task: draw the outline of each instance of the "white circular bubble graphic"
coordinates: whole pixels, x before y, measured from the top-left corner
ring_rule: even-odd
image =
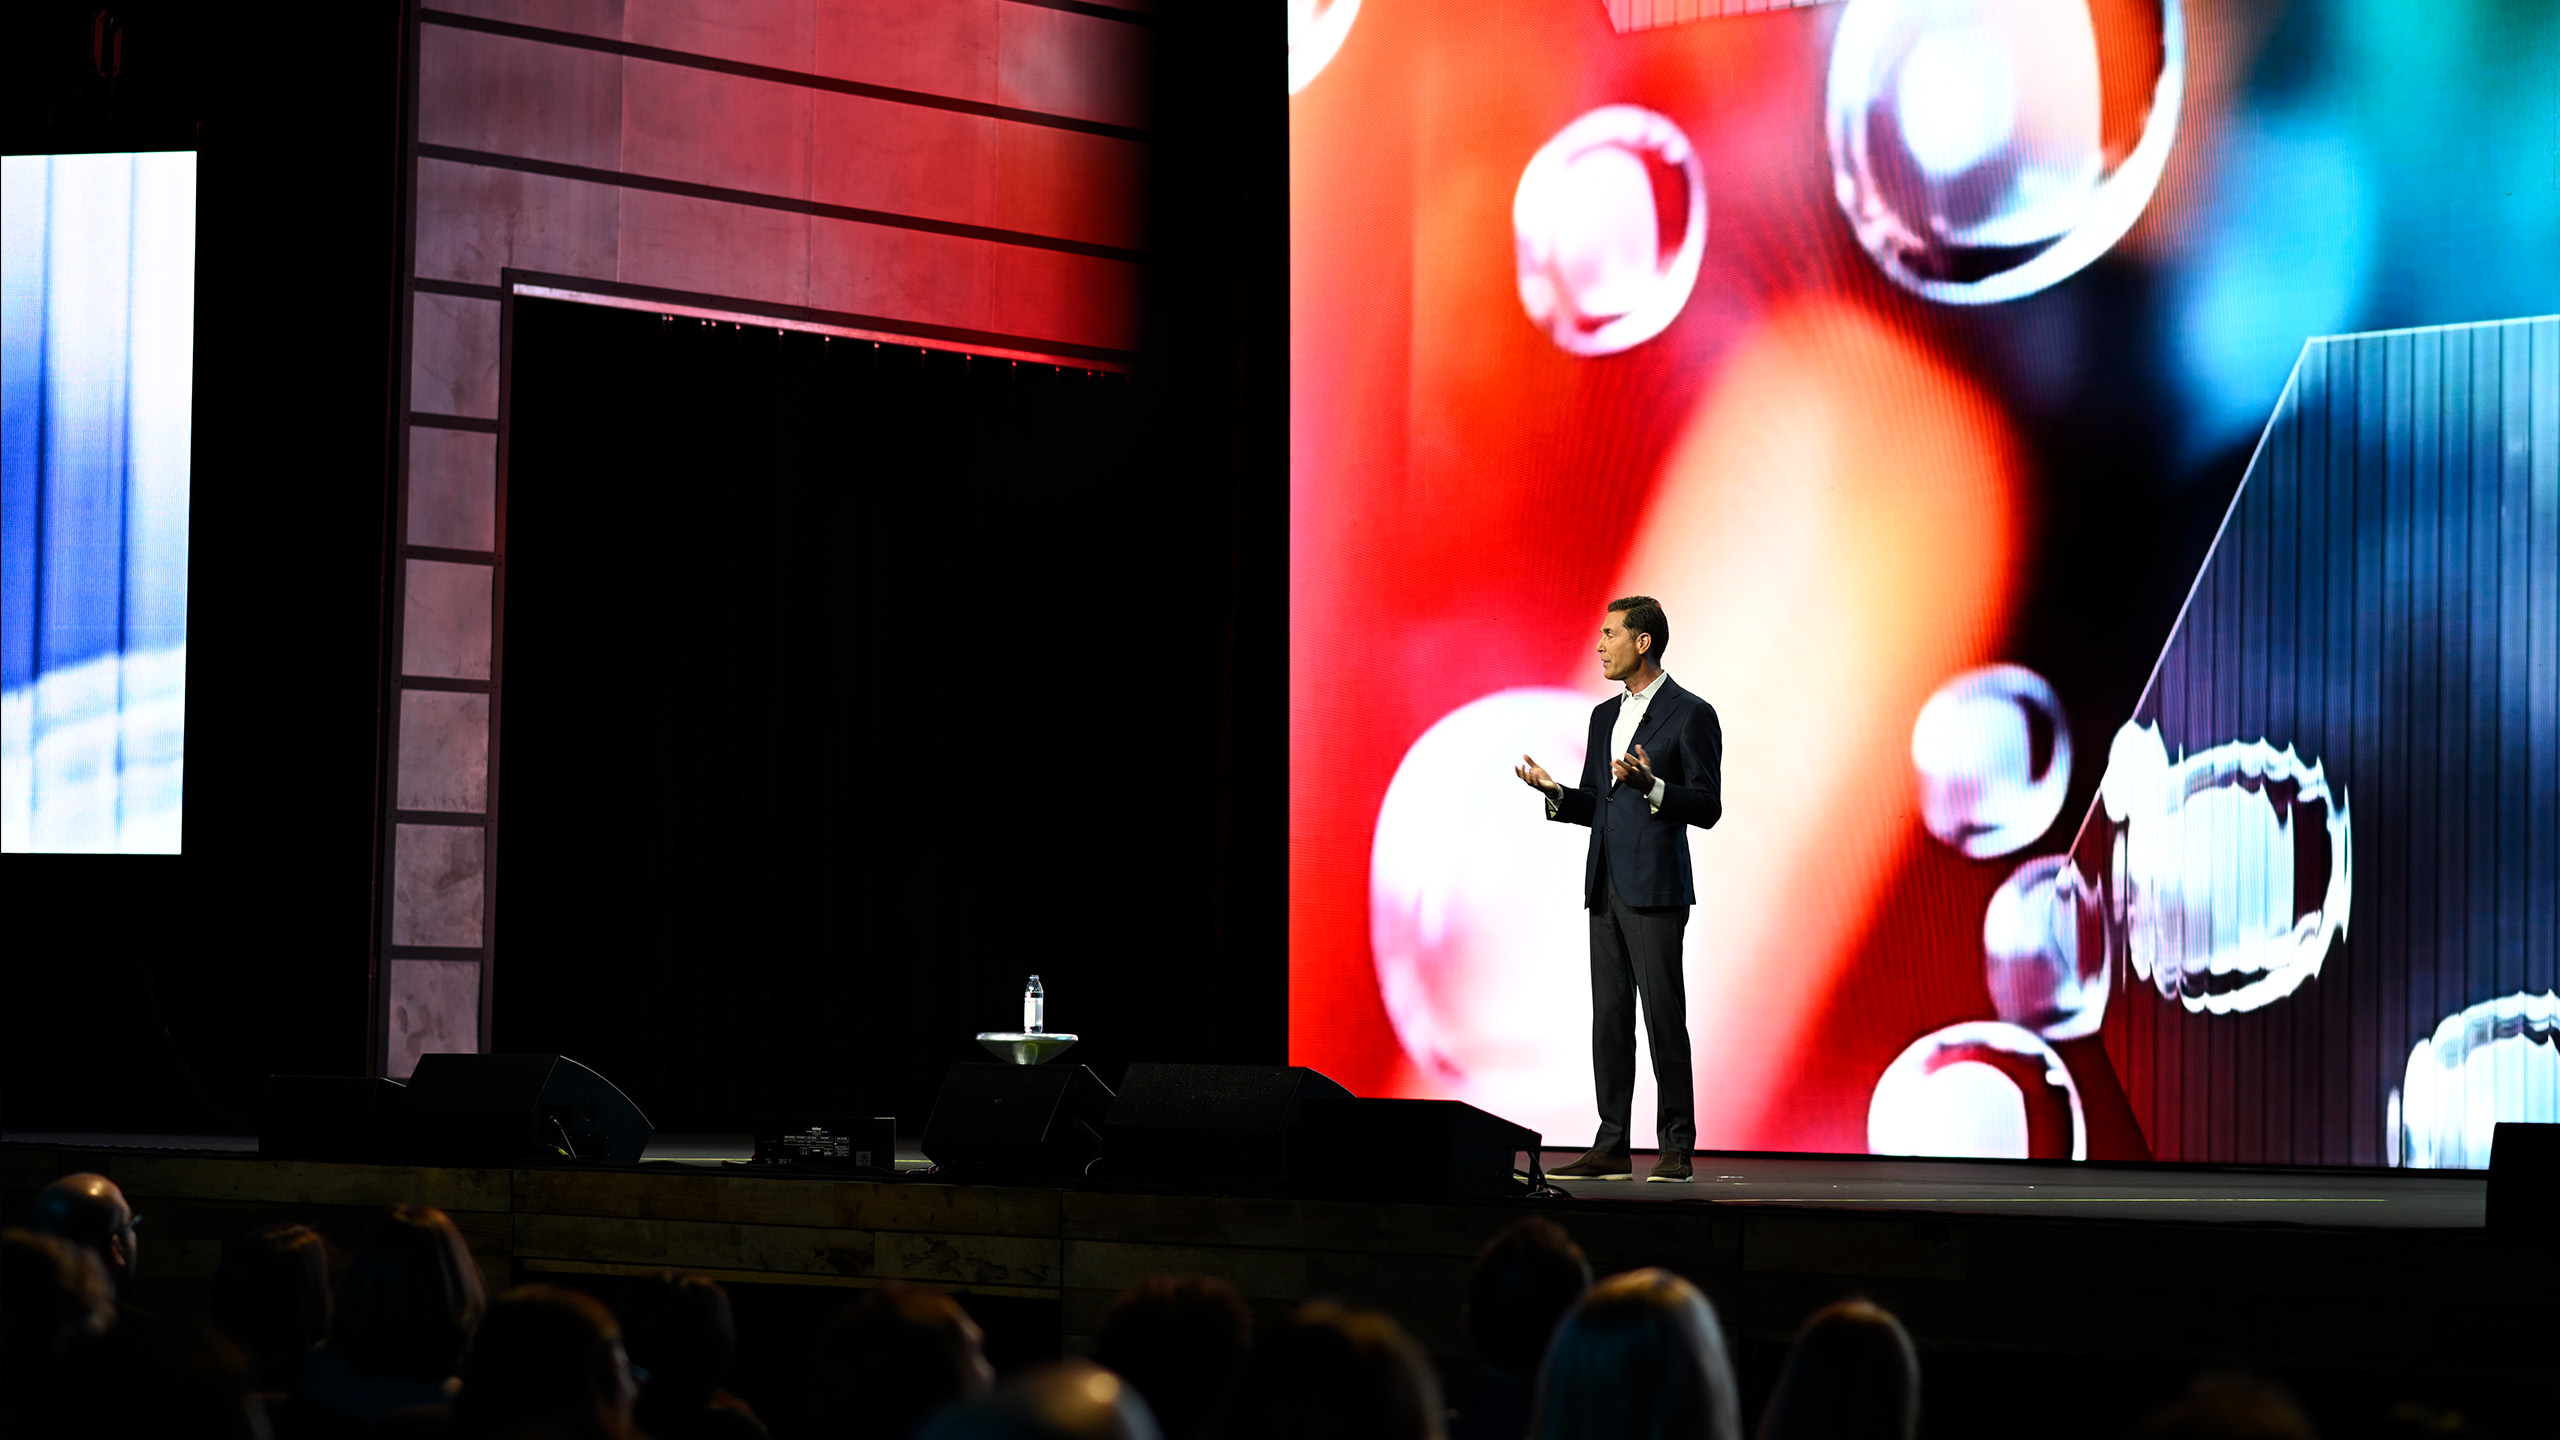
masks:
[[[1287,26],[1289,47],[1288,70],[1288,94],[1298,94],[1329,64],[1345,41],[1359,12],[1361,0],[1289,0]]]
[[[1863,248],[1895,283],[1926,298],[1948,304],[1992,304],[2036,293],[2085,267],[2126,235],[2156,189],[2178,126],[2185,83],[2181,0],[2159,0],[2159,63],[2137,141],[2111,165],[2104,122],[2107,104],[2135,99],[2103,93],[2100,38],[2085,0],[1848,0],[1835,31],[1827,81],[1826,122],[1836,197]]]
[[[1887,1068],[1874,1088],[1868,1119],[1869,1153],[1984,1158],[2087,1159],[2086,1123],[2078,1087],[2058,1054],[2034,1033],[2004,1022],[1972,1021],[1946,1027],[1913,1041]]]
[[[1999,1018],[2051,1040],[2077,1039],[2095,1033],[2103,1021],[2110,986],[2102,912],[2096,892],[2083,881],[2067,855],[2032,858],[2017,868],[1995,893],[1986,908],[1983,930],[1986,985]]]
[[[1400,1045],[1437,1094],[1465,1100],[1554,1137],[1586,1133],[1595,1121],[1589,1067],[1588,925],[1580,888],[1589,829],[1547,821],[1541,799],[1511,773],[1524,751],[1567,780],[1581,770],[1593,696],[1565,689],[1523,687],[1476,699],[1444,716],[1416,739],[1398,766],[1381,803],[1372,843],[1369,927],[1380,995]],[[1642,1065],[1633,1114],[1652,1115],[1654,1081]]]
[[[2127,721],[2111,741],[2108,765],[2099,787],[2099,804],[2108,821],[2108,915],[2131,973],[2189,1011],[2230,1015],[2282,1000],[2319,973],[2333,941],[2345,935],[2353,905],[2353,829],[2348,794],[2342,785],[2333,788],[2322,761],[2261,740],[2220,744],[2172,759],[2158,725]]]
[[[2560,1123],[2560,992],[2519,993],[2474,1005],[2444,1019],[2430,1038],[2421,1041],[2410,1054],[2403,1083],[2388,1095],[2386,1153],[2390,1164],[2421,1168],[2487,1168],[2497,1122]]]
[[[1695,149],[1677,125],[1657,113],[1631,105],[1610,105],[1591,111],[1569,124],[1535,153],[1520,177],[1512,212],[1519,293],[1524,310],[1558,347],[1578,356],[1599,356],[1623,351],[1659,334],[1682,310],[1697,279],[1707,231],[1707,188]]]
[[[2015,665],[1997,665],[1964,672],[1938,688],[1922,707],[1913,727],[1911,747],[1924,823],[1935,838],[1975,859],[1993,858],[2019,850],[2043,835],[2059,814],[2068,788],[2072,756],[2068,724],[2054,688],[2035,672]]]

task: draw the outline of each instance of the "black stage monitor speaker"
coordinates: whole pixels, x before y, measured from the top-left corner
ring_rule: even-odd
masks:
[[[637,1164],[653,1133],[651,1123],[611,1082],[574,1060],[555,1055],[429,1054],[421,1057],[406,1090],[403,1152],[413,1159],[482,1164],[567,1159]]]
[[[1515,1178],[1515,1159],[1523,1154],[1534,1163],[1542,1141],[1538,1133],[1458,1101],[1407,1099],[1310,1099],[1303,1104],[1293,1176],[1300,1188],[1313,1192],[1405,1200],[1430,1200],[1509,1197],[1525,1194],[1525,1186]]]
[[[1030,1178],[1080,1177],[1102,1152],[1102,1124],[1114,1095],[1087,1066],[965,1063],[951,1067],[927,1123],[922,1143],[925,1156],[951,1175]]]
[[[1115,1180],[1239,1187],[1279,1186],[1289,1179],[1293,1137],[1302,1102],[1315,1099],[1351,1099],[1348,1089],[1307,1067],[1139,1063],[1130,1065],[1104,1127],[1105,1161],[1100,1172]]]
[[[2486,1204],[2488,1229],[2506,1238],[2560,1240],[2560,1123],[2497,1122],[2493,1133]]]
[[[389,1158],[399,1149],[403,1088],[399,1082],[379,1077],[270,1075],[260,1113],[259,1154],[266,1158],[368,1161]]]

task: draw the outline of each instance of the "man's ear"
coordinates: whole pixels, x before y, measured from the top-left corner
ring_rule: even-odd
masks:
[[[1638,632],[1635,638],[1635,644],[1638,654],[1641,656],[1649,653],[1653,638],[1649,632]]]

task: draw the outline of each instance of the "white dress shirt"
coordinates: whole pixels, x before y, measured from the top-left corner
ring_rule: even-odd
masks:
[[[1652,701],[1668,678],[1667,672],[1658,672],[1654,680],[1641,691],[1625,691],[1619,698],[1620,710],[1612,727],[1610,759],[1628,754],[1633,737]],[[1650,813],[1658,813],[1666,791],[1665,783],[1657,773],[1646,796]],[[1551,817],[1556,811],[1559,801],[1549,796],[1548,806]]]
[[[1667,672],[1658,672],[1654,680],[1641,691],[1625,692],[1620,699],[1620,713],[1612,728],[1612,758],[1628,754],[1633,737],[1653,699],[1668,678]],[[1650,809],[1657,813],[1665,793],[1665,783],[1657,774],[1647,795]]]

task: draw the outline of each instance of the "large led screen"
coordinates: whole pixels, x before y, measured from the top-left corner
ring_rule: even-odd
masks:
[[[191,152],[8,156],[0,162],[0,225],[5,225],[5,262],[0,275],[0,661],[0,851],[176,854],[180,849],[184,759],[197,157]]]
[[[1594,651],[1607,599],[1658,596],[1670,624],[1663,666],[1721,717],[1723,817],[1688,834],[1697,892],[1684,943],[1701,1148],[2277,1163],[2481,1166],[2495,1120],[2560,1117],[2560,319],[2560,9],[2480,1],[1862,0],[1790,7],[1635,0],[1338,0],[1291,11],[1290,1056],[1368,1094],[1462,1098],[1579,1148],[1595,1130],[1584,828],[1551,822],[1512,766],[1579,774],[1592,708],[1613,693]],[[1640,1048],[1633,1139],[1650,1144],[1655,1100]]]

